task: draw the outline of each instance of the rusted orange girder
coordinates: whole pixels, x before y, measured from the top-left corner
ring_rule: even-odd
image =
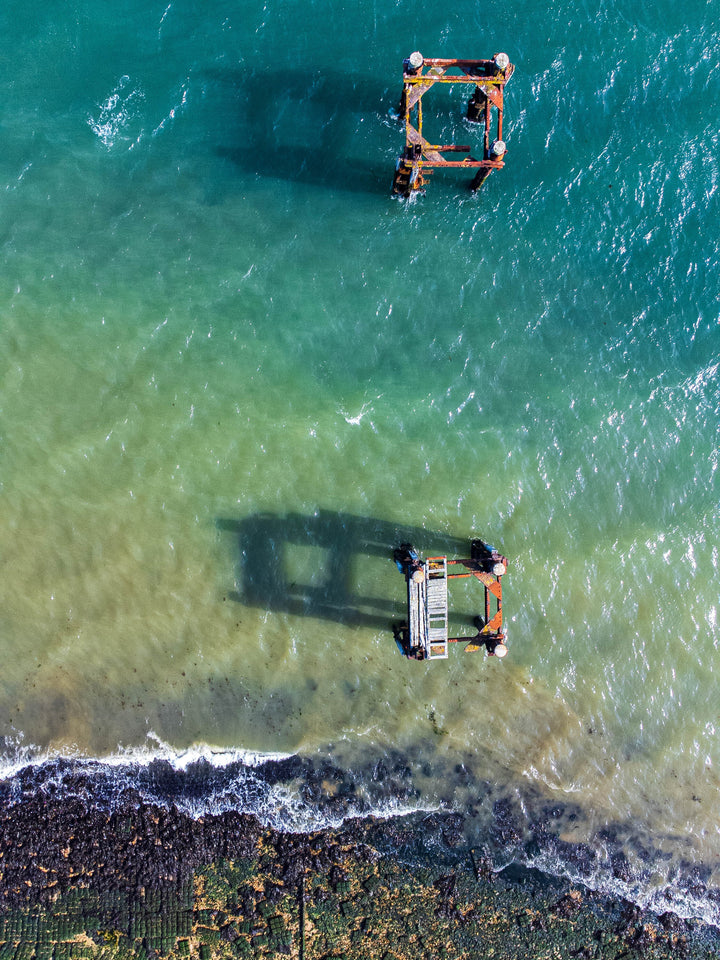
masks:
[[[448,573],[448,579],[476,577],[498,600],[502,600],[502,589],[500,579],[487,572],[477,569],[477,563],[472,560],[463,560],[465,559],[452,560],[448,559],[448,565],[453,564],[459,564],[465,566],[471,572],[465,573]]]

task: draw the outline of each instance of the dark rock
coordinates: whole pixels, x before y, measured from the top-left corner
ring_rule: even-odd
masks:
[[[440,877],[434,882],[434,886],[440,895],[441,898],[445,900],[449,899],[456,894],[457,886],[457,878],[455,873],[451,873]]]
[[[627,857],[621,852],[611,855],[611,869],[614,877],[624,882],[630,882],[632,879],[632,872]]]
[[[578,911],[582,905],[582,895],[577,891],[571,890],[557,901],[553,906],[553,910],[557,916],[564,918],[568,918]]]
[[[665,931],[678,935],[686,933],[688,929],[688,922],[674,914],[666,912],[659,916],[659,921]]]
[[[493,812],[498,838],[504,846],[517,843],[521,840],[523,831],[522,822],[522,815],[509,798],[504,798],[493,803]]]

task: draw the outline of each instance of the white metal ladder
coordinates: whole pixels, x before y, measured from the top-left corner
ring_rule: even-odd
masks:
[[[428,659],[443,659],[448,658],[448,622],[447,557],[428,558],[424,564],[426,577],[427,601],[427,638],[426,655]]]

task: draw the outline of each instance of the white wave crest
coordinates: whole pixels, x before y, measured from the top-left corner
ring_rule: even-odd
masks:
[[[88,125],[107,149],[112,149],[118,141],[133,142],[137,139],[129,134],[130,123],[138,116],[139,105],[144,99],[144,94],[141,88],[132,84],[131,79],[128,75],[123,75],[118,81],[109,96],[99,105],[97,115],[88,117]]]

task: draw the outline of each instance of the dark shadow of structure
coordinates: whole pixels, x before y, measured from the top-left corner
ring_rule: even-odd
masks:
[[[238,555],[235,592],[230,595],[238,602],[274,611],[326,619],[347,625],[356,625],[390,629],[392,619],[399,614],[403,604],[402,591],[392,588],[388,593],[397,594],[397,600],[361,594],[356,585],[362,578],[362,566],[377,561],[387,565],[388,580],[397,575],[397,586],[403,583],[393,562],[394,549],[402,542],[413,542],[426,554],[462,554],[468,551],[469,543],[440,533],[366,517],[328,511],[321,511],[312,515],[291,514],[281,515],[260,513],[242,519],[218,518],[217,528],[236,536]],[[287,569],[292,558],[306,562],[295,575]]]
[[[328,188],[374,193],[383,188],[388,192],[388,167],[377,154],[370,131],[372,121],[378,122],[387,108],[388,91],[368,77],[352,76],[335,71],[287,67],[269,71],[231,67],[207,69],[198,74],[207,101],[212,104],[217,128],[208,132],[215,154],[232,163],[244,174],[313,184]],[[367,122],[359,128],[360,118]]]

